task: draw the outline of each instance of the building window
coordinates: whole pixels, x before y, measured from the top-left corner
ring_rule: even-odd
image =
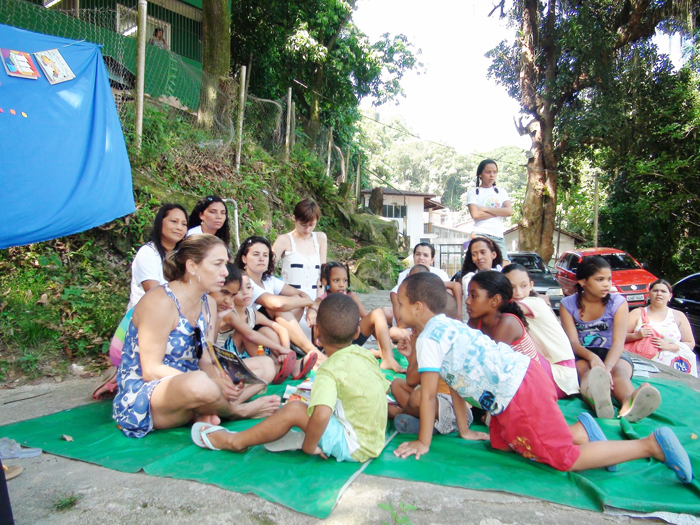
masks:
[[[137,34],[138,19],[136,9],[130,9],[122,4],[117,4],[116,31],[126,36],[130,36],[135,38]],[[171,49],[171,25],[168,23],[150,16],[147,16],[146,40],[148,43],[153,36],[156,28],[163,30],[163,37],[168,45],[168,49]]]
[[[382,216],[388,218],[404,218],[406,215],[406,206],[401,206],[394,204],[387,205],[385,204],[382,208]]]

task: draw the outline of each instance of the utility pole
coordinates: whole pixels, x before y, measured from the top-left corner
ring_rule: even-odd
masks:
[[[594,247],[598,247],[598,210],[599,206],[598,183],[598,172],[597,168],[594,172]]]

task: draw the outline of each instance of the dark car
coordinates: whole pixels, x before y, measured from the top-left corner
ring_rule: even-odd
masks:
[[[576,272],[579,264],[584,257],[594,255],[601,256],[610,264],[612,272],[613,292],[619,293],[625,297],[630,307],[644,306],[649,296],[648,285],[657,278],[649,272],[629,254],[621,250],[610,248],[599,247],[573,250],[565,252],[556,263],[556,278],[566,296],[575,294]]]
[[[673,287],[673,296],[669,304],[671,308],[676,309],[684,313],[687,317],[690,323],[696,343],[695,350],[697,354],[700,347],[700,272],[687,277],[676,283]]]
[[[508,252],[508,260],[512,263],[520,264],[527,269],[534,284],[535,291],[548,297],[552,308],[555,312],[559,312],[560,303],[563,297],[563,292],[558,282],[541,257],[536,252],[520,252]]]

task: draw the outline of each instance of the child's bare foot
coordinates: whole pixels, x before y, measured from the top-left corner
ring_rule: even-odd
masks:
[[[383,358],[380,364],[380,368],[384,370],[392,370],[397,373],[405,373],[406,369],[402,368],[396,360],[392,357],[388,358]]]
[[[375,358],[377,359],[381,359],[382,358],[382,354],[380,350],[372,348],[373,349],[369,349],[372,353]]]
[[[206,434],[209,441],[215,448],[222,450],[226,450],[238,452],[246,452],[247,447],[238,447],[235,439],[236,433],[225,430],[220,430]]]
[[[262,419],[270,416],[279,409],[281,401],[280,397],[275,395],[261,397],[249,402],[244,403],[237,405],[233,408],[234,416],[240,419]]]
[[[221,424],[221,419],[216,415],[204,415],[196,414],[194,418],[193,417],[193,422],[201,422],[210,424],[214,426]]]
[[[460,435],[461,438],[467,440],[489,440],[489,434],[484,432],[476,431],[468,429],[466,433]]]

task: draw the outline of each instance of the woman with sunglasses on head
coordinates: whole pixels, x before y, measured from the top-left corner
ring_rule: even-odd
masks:
[[[203,421],[218,425],[221,417],[230,418],[250,417],[250,406],[244,407],[242,403],[260,391],[264,385],[245,386],[241,383],[235,386],[228,376],[215,367],[201,343],[205,338],[213,338],[217,323],[215,302],[207,293],[219,291],[225,282],[228,257],[227,249],[221,240],[211,235],[193,235],[184,240],[178,250],[170,253],[164,262],[164,273],[168,282],[145,295],[135,308],[127,331],[120,365],[117,374],[118,392],[113,404],[113,417],[124,434],[130,437],[142,437],[152,430],[178,427],[193,421]],[[270,359],[261,361],[273,366]],[[262,418],[270,413],[256,415]]]
[[[222,240],[228,249],[230,245],[230,235],[229,224],[226,205],[220,197],[216,196],[207,196],[200,200],[195,206],[189,217],[187,236],[203,233],[214,235]]]

